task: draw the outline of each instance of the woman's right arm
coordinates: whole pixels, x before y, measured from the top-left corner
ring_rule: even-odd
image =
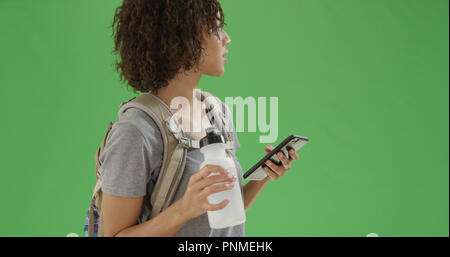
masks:
[[[189,220],[199,216],[207,211],[213,211],[223,209],[228,203],[227,199],[215,205],[208,203],[207,196],[222,191],[232,189],[234,182],[237,178],[230,175],[228,171],[219,166],[213,165],[207,165],[191,176],[185,193],[182,197],[156,216],[141,224],[136,223],[141,212],[143,201],[143,197],[133,198],[121,197],[103,193],[102,205],[103,219],[103,236],[172,236]],[[220,174],[209,176],[209,175],[214,172],[218,172]],[[222,184],[215,185],[217,182]]]

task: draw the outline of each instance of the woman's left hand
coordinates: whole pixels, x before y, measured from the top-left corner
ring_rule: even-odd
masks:
[[[277,180],[281,177],[291,168],[291,165],[292,161],[297,160],[299,158],[296,152],[292,149],[289,152],[289,158],[285,156],[282,152],[278,152],[277,155],[281,162],[281,165],[277,165],[273,162],[270,159],[265,162],[266,166],[262,166],[266,174],[273,180]],[[271,145],[267,145],[265,148],[266,154],[267,154],[275,148]]]

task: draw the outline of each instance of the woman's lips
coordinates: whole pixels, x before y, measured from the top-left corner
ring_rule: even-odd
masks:
[[[225,57],[228,53],[228,51],[226,51],[223,55],[224,62],[227,63],[228,63],[228,59]]]

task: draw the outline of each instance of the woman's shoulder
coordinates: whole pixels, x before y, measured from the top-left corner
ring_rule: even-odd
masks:
[[[144,139],[151,145],[158,145],[162,144],[162,137],[161,132],[158,127],[155,121],[144,112],[137,108],[128,108],[122,115],[114,124],[112,128],[116,132],[122,132],[122,134],[136,133],[139,132]]]

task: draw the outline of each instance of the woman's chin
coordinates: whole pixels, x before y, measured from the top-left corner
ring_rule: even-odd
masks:
[[[213,71],[211,71],[205,74],[211,76],[218,77],[222,76],[225,72],[225,69],[222,65],[222,67],[217,69]]]

